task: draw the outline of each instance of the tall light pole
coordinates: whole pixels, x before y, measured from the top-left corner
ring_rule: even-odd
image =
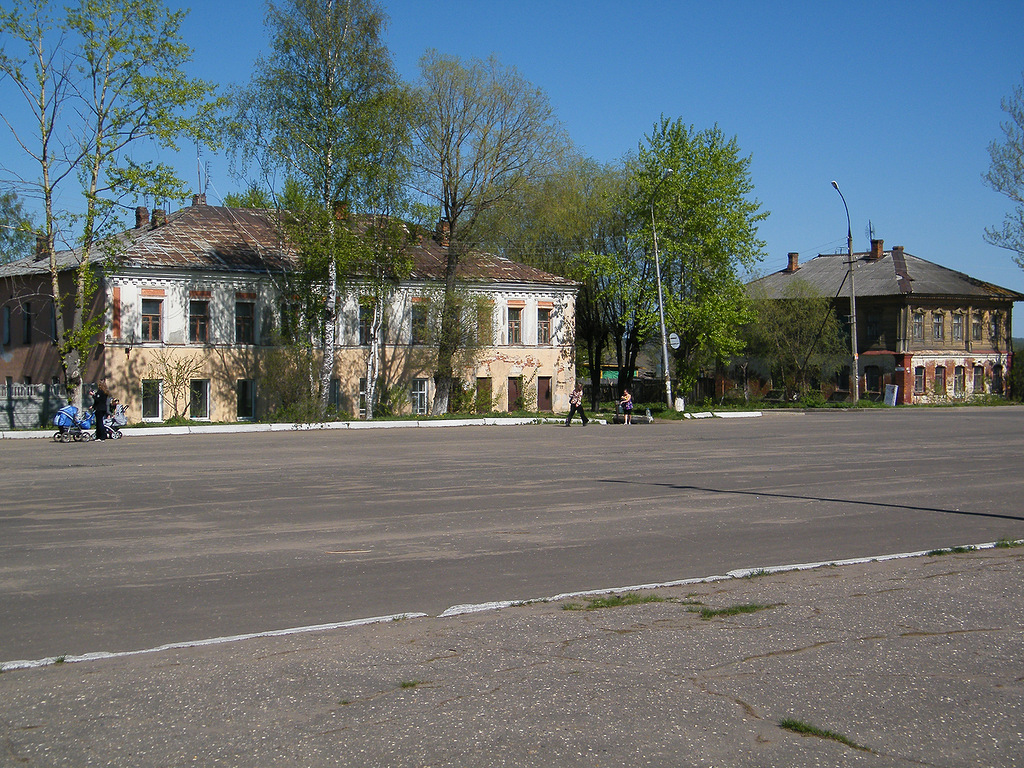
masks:
[[[859,365],[856,316],[856,297],[855,293],[852,248],[852,232],[848,207],[844,196],[836,180],[832,180],[831,184],[839,194],[844,204],[848,222],[848,235],[847,239],[848,251],[848,274],[850,285],[851,339],[852,357],[852,366],[850,376],[851,398],[853,403],[857,403],[859,399]]]
[[[663,363],[665,376],[666,398],[667,405],[670,411],[673,407],[666,328],[664,316],[663,293],[654,209],[655,198],[661,186],[672,172],[671,168],[665,171],[652,193],[651,202],[651,213],[653,242],[656,265],[656,271],[658,295],[658,303],[662,349]]]

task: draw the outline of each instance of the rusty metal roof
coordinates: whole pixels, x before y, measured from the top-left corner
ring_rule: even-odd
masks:
[[[971,297],[1015,301],[1024,300],[1024,294],[986,282],[915,256],[898,248],[883,253],[881,257],[872,261],[868,252],[853,254],[855,291],[858,297],[910,296],[935,298],[944,297]],[[751,282],[749,286],[763,291],[768,298],[781,298],[787,296],[789,286],[798,281],[803,281],[822,295],[835,296],[841,292],[849,295],[849,287],[843,282],[847,279],[848,267],[846,254],[823,254],[812,259],[792,272],[785,269]]]
[[[143,269],[156,268],[228,272],[281,272],[296,266],[296,249],[283,238],[277,212],[270,210],[232,208],[194,204],[168,215],[162,223],[155,225],[148,221],[143,226],[124,231],[118,238],[119,252],[118,263],[123,267]],[[528,283],[570,287],[576,285],[574,281],[488,253],[471,251],[460,258],[458,278],[465,281],[492,283]],[[447,247],[435,241],[431,233],[422,233],[412,247],[411,254],[413,259],[412,280],[434,281],[443,280],[447,261]],[[0,277],[46,273],[49,260],[32,257],[0,266]],[[57,259],[62,269],[72,269],[78,265],[80,250],[58,252]],[[90,259],[98,264],[107,258],[98,249]]]

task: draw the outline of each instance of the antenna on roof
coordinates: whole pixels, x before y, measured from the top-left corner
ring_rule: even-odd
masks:
[[[197,190],[203,190],[203,172],[201,158],[201,146],[198,140],[196,142],[197,170]]]
[[[872,223],[870,219],[869,220],[865,232],[869,242],[869,247],[870,249],[870,244],[875,238],[875,230]]]

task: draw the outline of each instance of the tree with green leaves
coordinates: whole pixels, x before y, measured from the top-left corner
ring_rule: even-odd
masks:
[[[989,143],[990,168],[983,178],[987,186],[1010,199],[1014,207],[1006,216],[1000,229],[987,228],[985,237],[988,242],[1013,252],[1015,262],[1024,270],[1024,82],[1014,88],[1011,97],[1002,99],[1002,109],[1009,118],[1001,124],[1003,138]]]
[[[23,151],[39,166],[39,176],[31,185],[43,206],[42,238],[48,256],[52,297],[55,307],[73,306],[69,322],[64,311],[55,311],[59,349],[66,382],[80,394],[82,364],[97,343],[104,319],[93,312],[93,298],[98,285],[94,262],[116,257],[120,242],[113,236],[122,229],[120,214],[128,201],[145,195],[154,199],[182,199],[186,195],[184,184],[167,164],[134,160],[134,148],[147,142],[174,151],[179,139],[216,144],[213,122],[219,104],[212,85],[188,76],[184,70],[192,51],[181,39],[180,28],[186,13],[170,10],[159,0],[81,0],[62,11],[42,0],[13,0],[0,14],[0,26],[8,41],[23,47],[27,58],[21,59],[6,49],[0,60],[0,73],[12,82],[27,108],[28,118],[6,121]],[[57,260],[56,245],[74,247],[74,295],[63,296],[58,277],[67,266]],[[64,188],[73,186],[82,199],[76,204]]]
[[[375,163],[403,139],[393,131],[395,110],[405,101],[383,39],[386,17],[374,0],[286,0],[268,5],[267,24],[272,38],[272,53],[256,62],[254,79],[246,91],[238,95],[239,118],[235,124],[235,147],[245,166],[256,165],[266,187],[275,190],[274,178],[280,176],[298,183],[307,203],[301,210],[289,210],[289,238],[298,245],[303,269],[313,278],[307,282],[315,294],[307,305],[317,315],[309,317],[310,331],[315,334],[321,353],[318,393],[322,413],[326,411],[334,366],[341,282],[361,253],[351,216],[371,206],[367,201],[377,194],[373,180],[384,172]]]
[[[756,281],[748,286],[753,312],[753,321],[745,327],[743,335],[747,345],[747,357],[764,361],[767,376],[778,380],[787,397],[808,394],[814,379],[826,378],[842,367],[848,354],[848,341],[842,325],[834,310],[831,298],[820,293],[804,281],[798,279],[790,283],[784,296],[766,296]]]
[[[634,244],[628,267],[632,275],[644,275],[634,294],[625,296],[628,304],[637,310],[627,334],[627,363],[635,358],[635,348],[650,339],[658,325],[655,277],[649,266],[653,261],[653,233],[656,226],[664,291],[664,308],[667,330],[680,336],[680,348],[674,352],[674,377],[685,391],[694,384],[700,370],[738,353],[744,347],[739,331],[749,318],[744,290],[740,277],[742,269],[750,270],[763,255],[764,242],[757,237],[757,225],[769,215],[754,196],[749,172],[750,158],[742,155],[736,137],[727,138],[718,127],[702,130],[663,117],[641,144],[631,165],[633,185],[630,213],[633,222]]]
[[[496,59],[462,61],[456,57],[429,51],[420,62],[420,82],[415,91],[418,112],[414,125],[416,143],[415,166],[419,177],[418,190],[436,205],[440,213],[441,226],[447,229],[447,252],[443,301],[439,331],[433,414],[447,414],[455,377],[454,361],[460,344],[460,317],[464,311],[457,287],[457,272],[462,257],[481,242],[481,216],[509,200],[528,181],[548,169],[564,145],[562,133],[546,95],[523,78],[514,68],[501,65]]]
[[[35,224],[32,217],[25,209],[24,202],[16,192],[10,190],[0,193],[0,264],[31,256],[35,243]]]
[[[368,222],[362,233],[363,250],[354,268],[361,281],[360,306],[368,309],[365,408],[366,420],[372,420],[379,397],[378,387],[381,377],[386,311],[399,283],[411,273],[412,261],[409,251],[417,236],[401,219],[410,209],[407,185],[411,171],[411,126],[413,102],[406,91],[397,88],[391,92],[390,102],[384,100],[378,122],[378,137],[384,138],[368,145],[370,171],[366,177],[361,196]]]
[[[544,176],[530,180],[514,198],[512,205],[502,208],[490,226],[491,234],[485,246],[507,257],[579,281],[574,324],[577,360],[588,369],[591,382],[592,407],[596,409],[600,393],[601,373],[612,332],[608,302],[617,290],[618,256],[626,247],[628,231],[624,208],[627,173],[621,163],[604,165],[577,155],[568,155]]]

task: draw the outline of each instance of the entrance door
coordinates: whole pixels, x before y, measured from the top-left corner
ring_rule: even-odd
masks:
[[[517,401],[520,399],[521,393],[520,384],[521,386],[521,377],[508,377],[508,398],[507,411],[512,412],[515,410]]]
[[[537,407],[538,411],[552,411],[552,398],[551,377],[538,377],[538,384]]]

